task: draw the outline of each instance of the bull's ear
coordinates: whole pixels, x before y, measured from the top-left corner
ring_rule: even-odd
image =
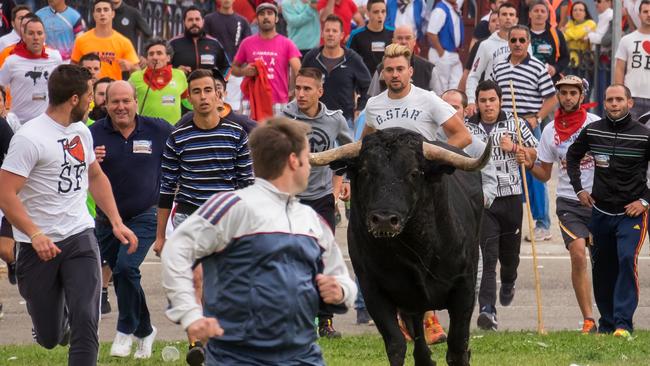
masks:
[[[439,176],[443,174],[452,174],[455,172],[456,168],[450,165],[446,164],[442,164],[438,162],[434,161],[425,161],[425,167],[424,172],[426,176],[431,177],[435,176]]]
[[[356,170],[356,159],[343,159],[339,160],[332,161],[329,165],[330,169],[334,170],[334,174],[341,176],[341,175],[348,174],[348,175],[353,174]]]

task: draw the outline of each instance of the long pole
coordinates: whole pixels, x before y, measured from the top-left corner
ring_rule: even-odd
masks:
[[[529,192],[528,190],[525,164],[521,163],[521,176],[522,178],[526,203],[526,212],[529,229],[529,236],[531,241],[533,260],[533,266],[537,308],[537,328],[538,334],[546,334],[544,328],[542,313],[541,290],[536,247],[534,232],[534,226],[532,214],[530,206]],[[512,101],[514,117],[515,117],[518,139],[519,148],[523,148],[523,140],[516,105],[512,80],[510,80],[510,89]]]

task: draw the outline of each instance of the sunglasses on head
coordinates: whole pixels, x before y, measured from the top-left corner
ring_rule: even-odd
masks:
[[[510,43],[512,43],[514,44],[518,42],[518,43],[525,44],[527,41],[527,39],[523,37],[518,38],[514,38],[514,37],[510,39]]]

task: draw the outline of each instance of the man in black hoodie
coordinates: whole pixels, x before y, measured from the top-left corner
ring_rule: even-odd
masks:
[[[648,226],[648,203],[650,199],[650,191],[646,184],[646,176],[650,154],[650,130],[631,118],[629,111],[633,104],[630,90],[622,84],[613,84],[605,90],[605,103],[606,117],[585,127],[567,152],[567,169],[571,184],[582,205],[593,208],[590,225],[594,243],[590,248],[592,263],[594,297],[601,316],[599,323],[599,333],[613,333],[617,337],[628,338],[633,330],[633,316],[639,302],[639,290],[637,264],[640,250],[644,242]],[[580,161],[590,151],[595,161],[595,169],[592,193],[588,193],[581,184]]]

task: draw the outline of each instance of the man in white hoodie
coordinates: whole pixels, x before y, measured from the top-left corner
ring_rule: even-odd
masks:
[[[474,64],[473,64],[468,76],[466,92],[468,99],[467,115],[471,116],[476,112],[475,95],[475,91],[482,75],[487,69],[487,75],[492,69],[493,65],[505,60],[510,53],[507,37],[510,28],[518,23],[517,10],[513,4],[505,3],[498,8],[498,14],[499,30],[493,34],[479,45]]]

